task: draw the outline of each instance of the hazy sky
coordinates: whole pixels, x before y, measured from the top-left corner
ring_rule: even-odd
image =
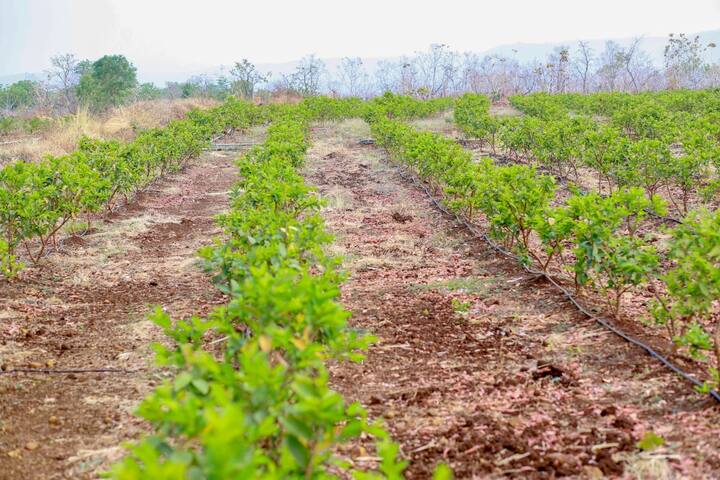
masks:
[[[520,42],[546,42],[595,38],[666,35],[670,32],[692,32],[720,28],[720,0],[594,0],[495,0],[491,1],[421,0],[365,0],[348,2],[325,0],[226,1],[214,0],[0,0],[0,75],[42,71],[48,67],[48,58],[56,53],[71,52],[82,58],[94,59],[109,53],[123,53],[143,72],[183,71],[227,64],[245,57],[256,63],[284,62],[297,59],[308,53],[315,53],[322,57],[360,56],[369,57],[401,55],[424,49],[431,43],[445,43],[456,49],[481,51],[501,44]]]

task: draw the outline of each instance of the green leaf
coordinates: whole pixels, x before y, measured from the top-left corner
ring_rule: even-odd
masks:
[[[197,378],[192,380],[192,384],[201,394],[205,395],[209,392],[209,388],[210,388],[209,384],[206,380],[199,378]]]
[[[291,417],[283,417],[280,421],[287,430],[291,434],[303,439],[310,440],[313,436],[311,428],[299,419]]]
[[[193,381],[193,376],[188,372],[182,372],[176,376],[174,381],[173,386],[175,390],[182,390]]]
[[[660,436],[651,431],[647,431],[644,435],[641,440],[637,444],[638,448],[644,451],[650,451],[663,446],[665,444],[665,440]]]
[[[297,462],[302,468],[306,468],[310,459],[310,453],[306,446],[302,444],[302,442],[292,435],[286,436],[286,443],[290,452]]]
[[[433,475],[433,480],[451,480],[455,477],[451,468],[445,464],[439,464],[435,469]]]

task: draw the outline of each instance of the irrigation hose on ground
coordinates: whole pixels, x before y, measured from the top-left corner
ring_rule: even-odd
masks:
[[[402,166],[398,166],[398,173],[407,180],[411,180],[416,186],[422,189],[435,206],[439,210],[449,217],[453,218],[477,238],[484,240],[491,248],[505,256],[518,262],[526,272],[544,278],[557,289],[586,317],[604,327],[624,340],[642,349],[652,357],[658,360],[667,368],[698,388],[703,388],[704,384],[677,366],[664,356],[648,345],[622,331],[609,320],[596,315],[591,312],[577,300],[573,294],[560,284],[548,273],[533,269],[524,264],[519,257],[496,243],[486,234],[461,216],[448,210],[432,193],[423,182],[419,181],[415,175]],[[715,400],[720,402],[720,392],[711,389],[708,394]]]
[[[15,369],[0,370],[0,375],[5,374],[18,374],[22,373],[31,374],[72,374],[95,373],[109,373],[128,374],[142,372],[146,370],[142,368],[133,370],[112,368],[108,368],[66,369],[20,368]]]

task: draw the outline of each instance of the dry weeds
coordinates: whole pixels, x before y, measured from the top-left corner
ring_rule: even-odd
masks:
[[[124,141],[132,140],[137,130],[160,127],[175,119],[183,118],[192,108],[209,108],[217,104],[214,100],[190,98],[185,99],[141,101],[115,108],[107,113],[98,115],[93,114],[85,108],[80,108],[66,120],[58,120],[54,126],[32,135],[24,134],[6,138],[3,142],[19,142],[0,144],[0,165],[18,160],[32,162],[37,161],[48,155],[65,155],[76,149],[79,139],[83,136],[106,139],[116,139]]]

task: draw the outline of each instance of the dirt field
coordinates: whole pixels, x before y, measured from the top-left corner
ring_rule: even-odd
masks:
[[[33,268],[23,273],[24,281],[13,284],[0,283],[0,362],[4,369],[50,367],[55,369],[122,368],[128,373],[82,373],[62,375],[22,374],[0,374],[0,480],[34,479],[95,478],[97,473],[124,453],[119,443],[135,438],[143,429],[142,423],[131,414],[139,401],[164,375],[152,364],[151,342],[162,341],[162,333],[145,317],[154,306],[161,306],[176,318],[205,313],[225,300],[203,272],[195,251],[208,243],[218,231],[212,216],[226,208],[227,192],[236,179],[235,152],[207,152],[191,164],[183,173],[162,179],[117,213],[100,222],[83,237],[71,237],[64,242],[64,250],[45,259],[42,271]]]
[[[579,315],[553,290],[535,280],[438,213],[418,189],[401,177],[378,148],[357,145],[357,139],[370,136],[362,122],[352,121],[316,131],[307,179],[331,202],[325,216],[336,237],[338,252],[346,256],[350,277],[343,289],[343,300],[353,312],[352,326],[366,329],[380,338],[363,365],[341,365],[334,368],[334,382],[344,394],[367,405],[373,414],[386,418],[392,433],[411,462],[407,478],[428,478],[435,464],[448,461],[459,478],[515,477],[520,478],[550,478],[567,475],[594,478],[625,476],[631,478],[717,478],[720,465],[718,429],[720,410],[645,355]],[[644,454],[635,444],[648,430],[664,437],[667,446]]]
[[[334,384],[343,394],[366,405],[374,416],[383,416],[410,463],[407,478],[425,479],[439,461],[451,464],[458,478],[619,478],[717,478],[720,467],[720,410],[640,352],[583,318],[552,289],[530,277],[434,209],[422,192],[401,176],[380,149],[356,143],[370,134],[364,122],[354,120],[314,128],[306,177],[330,203],[324,213],[350,276],[343,288],[343,301],[353,313],[352,326],[370,331],[380,339],[361,365],[332,365]],[[137,403],[165,374],[152,365],[150,343],[163,337],[145,316],[157,304],[179,317],[205,313],[225,300],[212,286],[196,260],[195,251],[218,233],[211,216],[225,208],[227,191],[235,180],[234,151],[204,154],[181,174],[166,178],[109,219],[96,222],[86,236],[67,238],[63,251],[46,258],[43,271],[27,270],[22,283],[0,284],[0,363],[3,368],[115,368],[127,372],[53,375],[0,374],[0,479],[93,478],[123,453],[120,442],[135,438],[146,427],[131,414]],[[666,446],[645,454],[635,446],[647,430],[666,438]],[[353,458],[369,455],[358,446]]]

